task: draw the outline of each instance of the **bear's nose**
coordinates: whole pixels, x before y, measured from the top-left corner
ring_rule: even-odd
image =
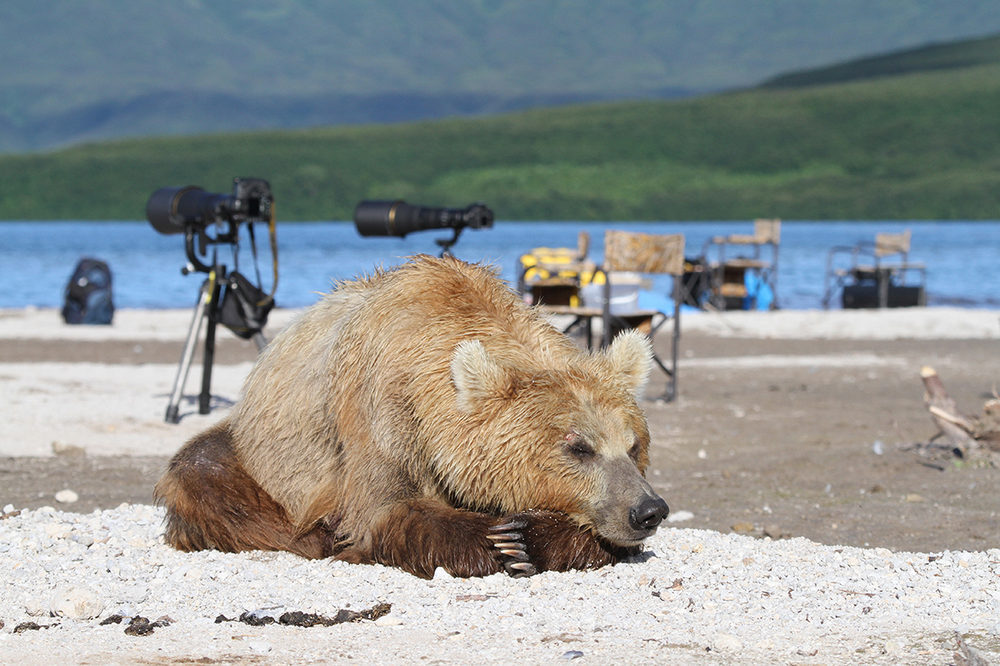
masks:
[[[650,530],[656,528],[667,516],[669,512],[668,506],[664,500],[657,496],[653,496],[645,499],[637,505],[631,508],[629,514],[629,520],[632,527],[638,530]]]

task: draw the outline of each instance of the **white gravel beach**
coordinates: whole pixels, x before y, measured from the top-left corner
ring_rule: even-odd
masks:
[[[162,542],[163,509],[136,503],[83,514],[46,507],[29,510],[7,503],[0,489],[0,663],[426,663],[854,663],[1000,663],[1000,550],[913,552],[821,544],[801,538],[775,540],[684,528],[681,510],[650,539],[636,561],[588,572],[546,573],[524,580],[498,575],[469,581],[441,575],[428,582],[386,567],[303,560],[287,553],[179,553]],[[79,447],[94,456],[169,455],[188,437],[218,419],[236,398],[250,362],[218,364],[213,380],[216,409],[202,417],[188,400],[181,425],[165,425],[161,419],[177,364],[63,363],[14,359],[0,364],[0,396],[5,407],[0,429],[0,456],[51,456],[58,447]],[[924,308],[886,312],[791,312],[696,314],[683,319],[684,332],[775,339],[1000,339],[999,311]],[[112,327],[67,327],[53,310],[0,310],[0,346],[21,340],[126,341],[139,345],[184,338],[189,311],[120,311]],[[377,618],[311,626],[296,611],[334,619],[343,608]],[[280,311],[271,317],[272,330],[279,328],[295,313]],[[201,367],[194,366],[186,394],[193,395]],[[717,367],[693,358],[687,372]],[[780,355],[745,363],[780,364]],[[875,367],[875,354],[854,361]],[[143,630],[136,617],[153,624]]]
[[[453,579],[443,575],[428,582],[386,567],[304,560],[286,553],[180,553],[164,545],[160,535],[163,511],[149,506],[125,506],[84,516],[41,509],[0,520],[0,570],[5,571],[0,607],[6,626],[0,633],[0,661],[7,663],[222,663],[261,660],[268,663],[356,661],[367,663],[548,663],[578,658],[580,663],[664,663],[703,660],[722,663],[951,663],[959,635],[984,654],[1000,655],[1000,552],[891,553],[887,550],[821,546],[802,539],[771,541],[705,531],[665,528],[652,538],[639,561],[588,572],[546,573],[525,580],[496,575],[483,579]],[[219,614],[234,620],[245,613],[277,619],[293,610],[334,618],[340,609],[361,611],[389,603],[392,609],[378,620],[312,627],[215,622]],[[126,635],[127,620],[137,615],[166,624],[145,636]],[[27,621],[44,628],[18,632],[17,626]],[[122,624],[101,624],[115,614],[127,618]]]

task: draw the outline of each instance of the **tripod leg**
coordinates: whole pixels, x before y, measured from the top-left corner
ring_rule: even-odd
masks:
[[[258,352],[261,352],[267,346],[268,342],[267,340],[261,331],[258,331],[253,334],[252,338],[257,348]]]
[[[216,281],[211,293],[211,302],[208,314],[208,322],[206,333],[203,362],[203,374],[201,391],[199,397],[199,414],[208,414],[210,410],[210,401],[211,395],[210,391],[212,368],[214,359],[215,337],[218,319],[219,305],[221,290],[221,281]]]
[[[179,422],[179,403],[183,387],[186,382],[196,342],[199,334],[205,311],[209,289],[209,282],[205,281],[202,285],[198,300],[183,351],[177,374],[175,378],[165,416],[165,422],[175,424]]]

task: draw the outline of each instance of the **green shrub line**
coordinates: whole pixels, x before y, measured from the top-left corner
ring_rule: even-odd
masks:
[[[273,185],[278,220],[349,220],[359,199],[397,198],[428,205],[459,205],[482,200],[502,219],[601,220],[709,220],[778,217],[790,219],[999,219],[1000,211],[1000,64],[978,64],[954,69],[936,69],[832,84],[758,88],[677,101],[637,101],[570,106],[493,116],[390,125],[355,126],[127,140],[81,145],[51,152],[0,156],[0,219],[143,219],[146,199],[158,187],[197,184],[210,191],[229,192],[233,176],[266,177]]]

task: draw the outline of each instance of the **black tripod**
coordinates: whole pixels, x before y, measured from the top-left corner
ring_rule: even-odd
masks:
[[[195,271],[207,273],[207,277],[201,285],[197,302],[171,393],[165,416],[166,423],[179,423],[179,404],[203,321],[207,320],[207,328],[204,343],[202,384],[199,396],[199,414],[208,414],[210,410],[210,391],[212,368],[214,357],[216,328],[221,319],[222,298],[222,287],[225,283],[228,289],[234,289],[224,265],[219,264],[216,249],[211,265],[203,263],[195,253],[194,243],[195,231],[189,228],[186,232],[185,245],[190,264],[181,270],[186,274]],[[265,347],[267,342],[261,331],[265,322],[244,317],[247,334],[255,343],[259,352]],[[213,239],[202,234],[202,242],[217,243],[236,243],[236,225],[230,224],[229,230]],[[243,314],[249,315],[250,305],[243,294],[237,290],[234,295]]]

